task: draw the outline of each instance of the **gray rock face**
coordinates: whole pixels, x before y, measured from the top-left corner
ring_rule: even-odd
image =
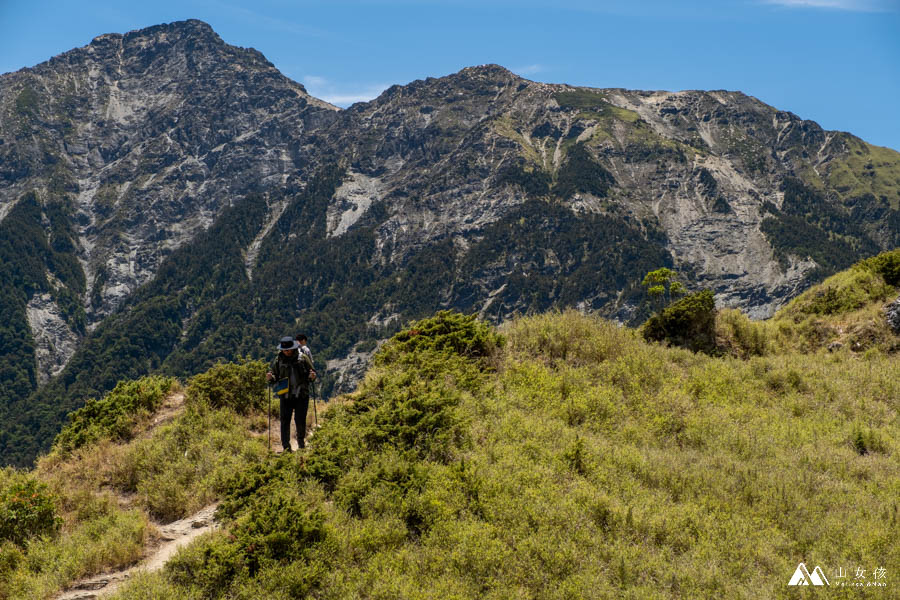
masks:
[[[479,239],[484,228],[520,206],[530,194],[501,176],[505,169],[520,164],[524,171],[544,173],[551,182],[560,176],[574,145],[583,143],[591,158],[611,172],[616,184],[607,195],[579,191],[560,199],[578,214],[620,212],[646,223],[656,223],[664,232],[677,269],[691,273],[697,286],[713,288],[719,305],[740,307],[756,319],[766,317],[808,285],[808,276],[821,265],[808,255],[790,255],[780,261],[762,229],[767,207],[782,207],[785,179],[807,173],[818,182],[847,157],[850,135],[831,132],[737,92],[646,92],[578,88],[529,82],[496,65],[469,68],[450,76],[393,87],[373,102],[352,107],[321,135],[353,168],[354,202],[348,202],[345,188],[339,191],[329,209],[330,232],[354,223],[365,204],[383,201],[390,216],[378,229],[379,248],[390,248],[389,262],[400,262],[431,241],[450,238],[462,249]],[[484,300],[503,283],[502,276],[483,284]],[[377,182],[377,191],[360,185],[360,176]]]
[[[326,368],[328,372],[336,375],[337,380],[332,391],[333,394],[341,394],[353,392],[366,373],[375,350],[367,352],[360,352],[354,349],[345,358],[339,359],[334,359],[327,361]]]
[[[258,51],[226,45],[204,22],[188,21],[131,32],[98,36],[88,46],[70,51],[38,66],[1,76],[0,101],[4,115],[0,126],[0,216],[6,213],[22,194],[35,188],[46,199],[68,194],[72,199],[71,216],[78,225],[79,256],[89,284],[85,309],[92,325],[115,309],[124,297],[153,275],[162,258],[208,225],[233,199],[257,190],[301,186],[309,159],[300,142],[308,126],[317,127],[333,119],[337,109],[308,95],[302,86],[282,76]]]
[[[337,189],[327,213],[327,233],[329,237],[341,235],[357,222],[373,203],[381,200],[381,195],[379,190],[380,180],[376,177],[372,177],[350,171],[347,181]]]
[[[391,247],[390,261],[403,261],[418,248],[438,238],[468,236],[495,221],[526,198],[523,194],[492,183],[498,169],[518,154],[516,145],[494,132],[494,124],[514,103],[518,78],[501,67],[467,68],[455,75],[392,87],[371,103],[354,105],[321,134],[325,145],[349,164],[354,177],[336,195],[328,214],[334,216],[333,231],[360,217],[360,207],[383,200],[390,217],[378,230],[379,248]]]
[[[35,338],[38,384],[44,384],[52,377],[60,373],[76,350],[79,337],[66,322],[58,306],[51,298],[51,294],[41,294],[33,297],[26,306],[28,323]]]
[[[895,333],[900,334],[900,296],[899,298],[885,308],[885,315],[888,323]]]

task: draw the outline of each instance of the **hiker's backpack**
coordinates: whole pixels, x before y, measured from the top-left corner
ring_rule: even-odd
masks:
[[[309,376],[311,369],[310,364],[308,360],[301,351],[297,362],[299,367],[300,377],[301,382],[309,384]]]

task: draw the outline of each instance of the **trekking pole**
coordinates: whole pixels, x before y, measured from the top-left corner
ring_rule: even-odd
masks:
[[[268,451],[271,452],[271,412],[272,390],[272,385],[268,385],[269,394],[268,395],[269,401],[268,412],[267,410],[268,416]]]
[[[317,429],[318,425],[317,417],[316,398],[316,384],[317,383],[313,382],[313,397],[312,399],[314,411],[315,426]]]

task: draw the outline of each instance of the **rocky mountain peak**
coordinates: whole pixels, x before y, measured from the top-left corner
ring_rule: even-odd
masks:
[[[204,71],[226,70],[247,72],[249,70],[277,76],[288,81],[262,53],[255,49],[232,46],[225,43],[207,23],[194,19],[134,30],[124,34],[110,33],[97,36],[86,46],[68,51],[34,67],[20,70],[20,74],[48,75],[68,71],[85,71],[92,77],[109,81],[126,79],[130,77],[157,77],[184,72],[189,78],[200,79]],[[306,96],[306,90],[301,84],[290,81],[292,86]]]
[[[495,94],[499,90],[524,81],[520,77],[503,67],[495,64],[488,64],[465,68],[440,80],[446,80],[450,85],[458,86],[461,90],[477,94]]]
[[[297,177],[309,161],[296,149],[308,123],[324,124],[338,109],[307,94],[304,87],[282,75],[259,51],[227,45],[205,22],[190,19],[119,34],[103,34],[84,47],[71,50],[33,68],[1,76],[0,85],[0,139],[7,141],[0,146],[0,219],[32,189],[46,200],[64,200],[74,224],[74,244],[88,286],[73,292],[87,296],[85,307],[89,323],[99,320],[116,307],[121,299],[151,276],[162,257],[211,223],[224,207],[254,188],[285,185]]]
[[[423,80],[415,80],[406,85],[393,85],[383,92],[380,96],[369,103],[357,103],[351,112],[363,113],[375,106],[390,104],[417,105],[423,105],[427,113],[431,105],[457,102],[461,100],[475,100],[487,96],[494,97],[501,90],[517,82],[525,81],[504,67],[494,64],[488,64],[463,68],[458,72],[437,78],[429,77]]]
[[[94,38],[90,45],[101,46],[122,41],[126,43],[159,43],[163,42],[170,43],[182,40],[203,41],[224,46],[225,44],[208,23],[195,19],[162,24],[131,31],[124,34],[114,33],[103,34]]]
[[[494,81],[503,81],[507,82],[520,79],[516,74],[502,66],[497,64],[484,64],[463,68],[455,76],[476,79],[482,79]]]

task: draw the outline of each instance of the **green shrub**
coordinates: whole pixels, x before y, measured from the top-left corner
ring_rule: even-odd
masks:
[[[21,545],[21,552],[12,552],[13,541],[0,541],[0,598],[14,600],[30,600],[34,598],[50,598],[73,581],[84,576],[131,565],[140,558],[148,540],[149,524],[146,516],[137,510],[123,511],[110,494],[93,495],[88,492],[89,499],[79,490],[72,493],[64,486],[53,485],[59,490],[49,500],[65,519],[51,515],[47,492],[43,484],[24,487],[28,480],[46,476],[39,467],[37,474],[20,474],[10,471],[0,473],[0,496],[5,496],[11,485],[21,497],[32,501],[31,520],[11,522],[6,510],[0,509],[0,528],[10,524],[19,536],[31,530]]]
[[[769,388],[774,392],[781,395],[793,391],[803,392],[809,389],[801,373],[794,369],[782,369],[769,371],[763,378]]]
[[[54,449],[66,453],[100,439],[109,438],[117,441],[130,439],[134,426],[141,418],[151,414],[159,408],[164,398],[177,383],[172,377],[149,376],[133,381],[123,381],[118,383],[114,389],[101,399],[89,399],[85,406],[70,414],[70,421],[57,436],[54,442]]]
[[[61,525],[61,520],[56,511],[55,500],[48,490],[48,486],[36,480],[33,476],[18,473],[8,469],[4,474],[0,495],[0,542],[9,541],[21,546],[30,538],[57,534]]]
[[[185,392],[188,403],[201,403],[213,408],[229,408],[239,414],[248,414],[252,412],[265,410],[267,399],[265,374],[268,367],[264,361],[242,358],[236,363],[220,363],[191,379]]]
[[[553,97],[562,108],[576,108],[592,110],[602,110],[609,105],[606,101],[605,97],[602,93],[591,90],[573,90],[555,93]]]
[[[205,535],[187,547],[179,550],[176,554],[165,566],[166,574],[174,584],[187,588],[199,588],[207,599],[218,597],[236,577],[246,577],[248,573],[243,548],[225,532],[216,532]]]
[[[552,181],[551,176],[545,171],[539,168],[526,169],[522,164],[511,164],[498,171],[495,183],[497,185],[517,185],[523,189],[529,196],[538,197],[546,196],[549,192]]]
[[[9,540],[0,541],[0,575],[4,575],[10,573],[15,570],[24,558],[24,554],[21,548],[13,542]],[[0,581],[7,578],[4,576],[0,576]],[[0,596],[2,596],[2,588],[0,588]]]
[[[576,473],[580,475],[586,475],[588,471],[587,459],[584,440],[578,436],[574,443],[563,452],[562,457],[565,463]]]
[[[864,268],[868,269],[882,276],[887,284],[893,286],[900,286],[900,248],[895,250],[882,253],[874,257],[861,261],[860,265]]]
[[[279,598],[288,599],[312,597],[311,592],[319,586],[330,570],[325,562],[314,560],[298,560],[285,565],[281,564],[263,569],[259,573],[256,578],[240,586],[235,597],[251,599],[258,598]]]
[[[308,507],[294,488],[282,486],[268,489],[269,493],[256,495],[253,501],[229,528],[228,533],[215,533],[179,552],[166,566],[166,572],[175,584],[198,588],[206,598],[220,597],[234,582],[255,576],[263,569],[289,564],[311,554],[326,539],[325,518],[319,510]],[[315,581],[306,581],[310,588]]]
[[[578,192],[589,193],[598,197],[606,197],[610,188],[616,184],[615,176],[596,161],[585,147],[584,143],[580,142],[570,147],[566,160],[557,173],[557,181],[553,188],[553,193],[563,199],[568,199]]]
[[[374,457],[372,462],[350,470],[343,475],[333,494],[336,505],[342,508],[355,517],[364,517],[381,516],[385,505],[392,504],[399,506],[410,493],[423,488],[429,470],[423,465],[418,463],[413,456],[389,450]]]
[[[503,339],[489,325],[477,319],[476,315],[464,315],[455,311],[441,311],[434,316],[414,323],[407,329],[396,334],[384,345],[375,357],[375,364],[388,364],[402,355],[423,350],[431,350],[443,353],[450,353],[473,358],[486,358],[497,348],[502,347]]]
[[[285,453],[272,460],[248,465],[244,469],[233,472],[226,483],[224,497],[215,514],[218,520],[233,520],[250,506],[257,495],[267,493],[267,486],[277,486],[286,485],[296,488],[307,473],[304,467]]]
[[[642,336],[649,341],[663,341],[695,351],[710,353],[716,350],[715,329],[715,304],[712,290],[703,290],[680,299],[651,317],[642,328]]]
[[[31,116],[38,111],[41,104],[41,100],[37,93],[28,85],[25,85],[16,97],[15,104],[16,111],[23,116]]]
[[[361,353],[367,353],[373,351],[377,346],[377,341],[373,339],[367,339],[369,340],[364,340],[358,343],[355,348],[355,351]]]
[[[467,444],[460,407],[484,386],[485,358],[491,357],[503,338],[474,317],[445,312],[419,322],[389,341],[379,354],[379,365],[373,368],[348,403],[331,407],[315,437],[315,442],[302,463],[290,454],[234,472],[216,516],[229,523],[227,536],[172,563],[169,572],[177,581],[196,586],[202,595],[253,593],[258,596],[302,597],[318,587],[332,569],[328,566],[335,549],[324,511],[310,507],[308,494],[322,494],[330,500],[328,510],[358,521],[365,532],[373,522],[392,524],[373,539],[356,532],[354,545],[373,553],[381,548],[380,539],[395,546],[409,539],[424,539],[434,524],[448,518],[441,502],[425,495],[436,469],[449,469],[457,453]],[[468,483],[462,487],[466,494],[477,494]]]
[[[829,280],[806,295],[803,309],[806,314],[823,315],[835,315],[847,313],[860,309],[874,299],[881,299],[885,297],[887,290],[879,277],[870,272],[856,269],[851,271],[852,275],[848,281],[841,281],[844,272],[836,276],[837,280]]]
[[[459,411],[459,403],[481,383],[479,371],[465,358],[429,349],[399,356],[389,369],[374,372],[363,384],[351,404],[330,411],[325,425],[316,433],[316,448],[306,463],[311,475],[321,481],[330,489],[354,465],[373,459],[373,454],[391,448],[410,453],[421,459],[443,461],[451,457],[453,448],[458,446],[462,441],[463,420]]]
[[[886,453],[887,447],[884,441],[877,431],[857,423],[854,426],[851,437],[851,443],[855,451],[860,455],[866,455],[875,452]]]
[[[282,487],[269,494],[259,496],[246,513],[242,515],[230,529],[236,543],[246,549],[247,563],[252,574],[262,567],[299,558],[308,553],[310,547],[322,542],[325,538],[324,516],[319,509],[309,507],[296,489]]]

